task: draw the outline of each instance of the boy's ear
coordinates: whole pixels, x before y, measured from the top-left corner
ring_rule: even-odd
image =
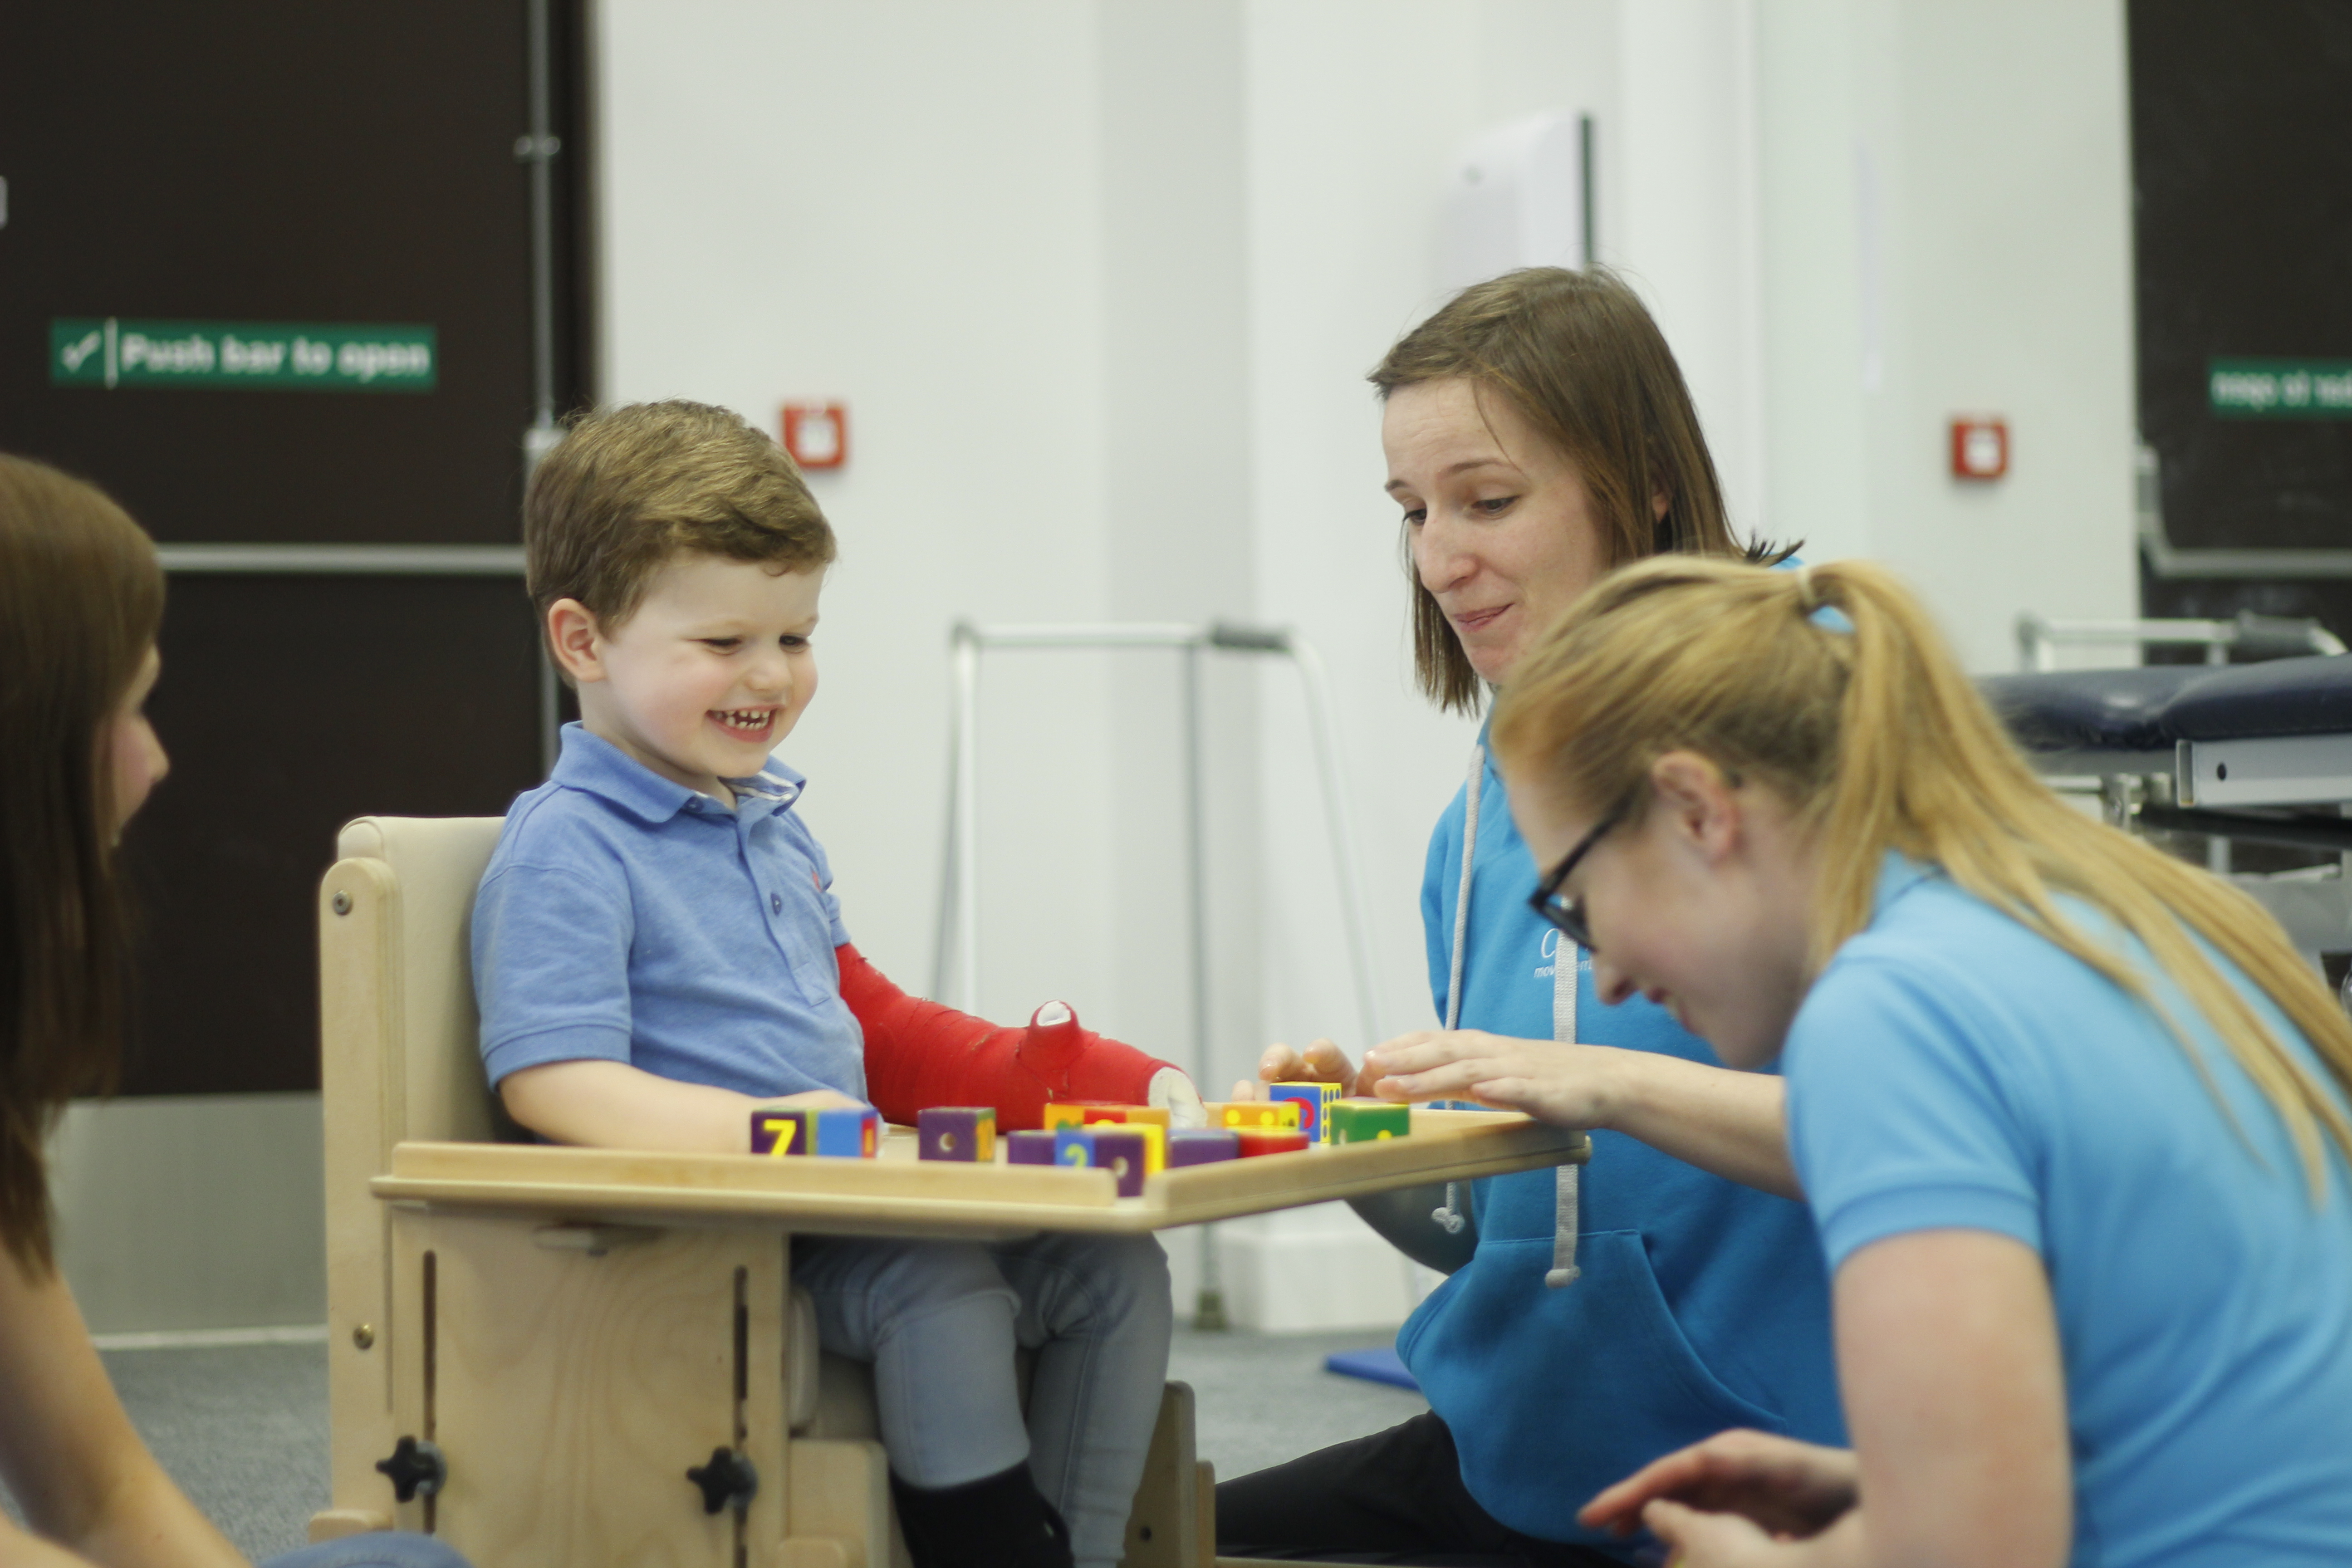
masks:
[[[595,616],[579,600],[566,597],[556,601],[548,607],[544,628],[551,655],[560,669],[576,683],[602,681],[604,675],[599,649],[600,631]]]

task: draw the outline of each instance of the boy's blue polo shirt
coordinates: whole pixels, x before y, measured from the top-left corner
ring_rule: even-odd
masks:
[[[1790,1145],[1832,1268],[1875,1240],[1948,1227],[2004,1235],[2034,1250],[2046,1267],[2064,1366],[2074,1486],[2077,1568],[2234,1568],[2352,1563],[2352,1168],[2331,1144],[2326,1200],[2316,1205],[2284,1122],[2199,1013],[2140,946],[2085,903],[2061,899],[2062,914],[2134,968],[2193,1043],[2196,1059],[2147,1005],[1936,870],[1889,857],[1871,924],[1841,948],[1801,1006],[1785,1045]],[[2327,1082],[2316,1057],[2267,996],[2225,963],[2221,970],[2306,1071]]]
[[[863,1031],[841,997],[835,948],[846,942],[824,852],[793,809],[805,781],[779,763],[755,778],[728,781],[738,795],[734,809],[655,773],[575,722],[563,727],[562,755],[548,783],[516,798],[477,895],[470,943],[483,1057],[492,1086],[520,1068],[572,1059],[615,1059],[667,1079],[766,1097],[824,1088],[864,1098]]]

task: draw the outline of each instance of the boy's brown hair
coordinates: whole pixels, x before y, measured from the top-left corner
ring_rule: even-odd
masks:
[[[673,555],[689,551],[792,571],[822,569],[836,556],[835,536],[791,457],[732,410],[676,399],[596,410],[576,416],[564,438],[540,461],[523,507],[528,584],[544,634],[547,610],[560,599],[577,599],[608,632],[623,625],[639,606],[655,574]]]

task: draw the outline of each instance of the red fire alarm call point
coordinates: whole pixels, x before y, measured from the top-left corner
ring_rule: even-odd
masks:
[[[826,469],[842,468],[845,463],[847,444],[845,404],[838,402],[785,404],[782,410],[782,445],[803,469]]]
[[[1955,416],[1950,423],[1950,467],[1954,478],[1976,480],[1996,479],[2005,475],[2009,465],[2009,436],[2004,419],[1987,416]]]

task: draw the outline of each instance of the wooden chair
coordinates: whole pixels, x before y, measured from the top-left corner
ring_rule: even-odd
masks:
[[[373,1192],[402,1143],[491,1142],[512,1132],[483,1079],[468,962],[469,910],[501,819],[376,818],[349,824],[320,891],[332,1504],[310,1521],[313,1541],[394,1526],[438,1533],[483,1567],[904,1568],[866,1367],[818,1353],[811,1304],[790,1289],[790,1238],[778,1226],[735,1223],[638,1225],[481,1206],[458,1212],[382,1201]],[[1129,1533],[1132,1568],[1201,1568],[1213,1554],[1213,1487],[1194,1457],[1191,1390],[1170,1384]]]

